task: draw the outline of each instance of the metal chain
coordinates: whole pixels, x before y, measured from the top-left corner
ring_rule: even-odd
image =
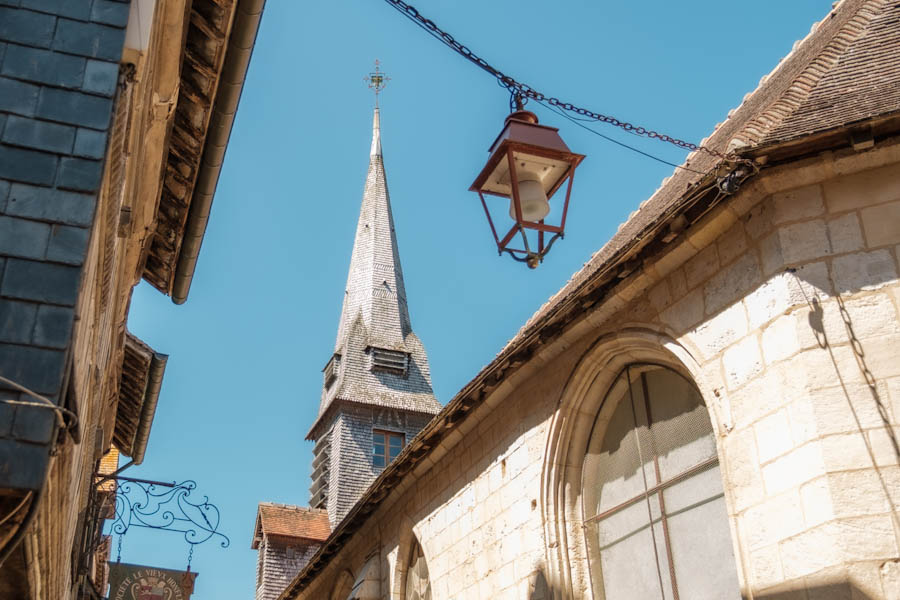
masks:
[[[405,16],[456,52],[497,79],[498,83],[511,93],[511,106],[528,99],[532,99],[538,102],[545,102],[550,105],[586,118],[614,126],[632,134],[661,141],[689,151],[700,151],[714,157],[731,160],[737,158],[734,153],[723,153],[707,147],[689,142],[606,115],[562,101],[554,97],[549,97],[526,84],[520,82],[499,70],[477,55],[447,32],[439,28],[432,20],[425,17],[413,6],[402,0],[384,0]]]
[[[195,546],[194,544],[190,544],[190,546],[187,561],[187,571],[190,571],[191,564]]]
[[[118,535],[117,548],[117,557],[116,562],[121,562],[121,556],[122,544],[123,534]]]

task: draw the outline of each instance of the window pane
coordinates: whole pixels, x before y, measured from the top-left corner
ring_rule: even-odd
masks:
[[[374,455],[373,458],[373,466],[383,468],[385,465],[384,455]]]
[[[673,371],[659,367],[655,367],[643,373],[650,396],[650,414],[654,448],[658,455],[662,480],[667,480],[706,460],[716,456],[715,441],[708,412],[698,392],[688,381]]]
[[[600,557],[600,567],[605,600],[619,600],[671,598],[670,585],[665,579],[669,577],[665,551],[661,545],[663,538],[658,508],[654,510],[654,527],[651,533],[647,501],[642,500],[597,523],[596,536]],[[655,496],[651,498],[651,507],[658,506],[658,500]],[[660,547],[658,553],[654,547],[654,535]],[[661,592],[660,585],[662,579],[665,595]]]
[[[385,438],[384,433],[380,432],[373,432],[373,443],[378,444],[384,445],[385,443]]]
[[[717,466],[696,476],[680,482],[665,492],[669,532],[678,589],[681,597],[700,600],[739,599],[740,594],[719,468]]]
[[[384,445],[377,443],[373,445],[373,451],[375,454],[379,454],[384,455],[385,453],[385,449]]]
[[[398,448],[398,449],[402,447],[402,438],[398,436],[390,436],[389,440],[389,444],[391,448]]]
[[[645,487],[644,478],[653,466],[646,464],[648,457],[644,457],[644,473],[641,472],[638,439],[635,428],[635,412],[632,407],[627,380],[624,373],[615,383],[605,403],[612,415],[607,424],[598,419],[585,460],[584,470],[586,486],[585,493],[585,518],[599,514],[643,493]],[[642,418],[643,411],[637,417]]]

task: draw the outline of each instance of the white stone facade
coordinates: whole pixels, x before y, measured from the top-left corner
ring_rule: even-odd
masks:
[[[893,145],[860,154],[849,151],[766,172],[684,232],[666,250],[616,287],[613,296],[584,312],[582,319],[505,380],[404,478],[313,579],[290,598],[328,598],[336,580],[358,570],[373,551],[381,557],[381,597],[402,599],[406,558],[415,539],[422,545],[435,599],[488,599],[593,598],[581,517],[581,461],[601,403],[612,380],[630,362],[657,362],[681,372],[697,385],[708,407],[716,436],[741,595],[747,598],[900,598],[900,529],[896,513],[900,497],[900,282],[900,146]]]

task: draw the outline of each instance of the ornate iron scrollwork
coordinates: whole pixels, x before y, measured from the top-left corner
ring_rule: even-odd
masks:
[[[183,534],[184,540],[192,547],[213,539],[219,541],[221,547],[225,548],[230,545],[230,539],[218,530],[220,522],[220,511],[215,505],[210,503],[207,496],[203,496],[201,501],[194,502],[190,495],[196,488],[196,482],[189,480],[174,484],[118,477],[119,484],[116,496],[115,516],[111,528],[112,533],[123,536],[133,527],[179,532]]]

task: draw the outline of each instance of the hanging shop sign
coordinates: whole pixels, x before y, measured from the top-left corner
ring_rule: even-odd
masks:
[[[194,581],[197,576],[197,572],[185,571],[177,571],[147,566],[115,562],[109,565],[110,569],[109,578],[110,587],[108,600],[189,600],[194,588]]]

